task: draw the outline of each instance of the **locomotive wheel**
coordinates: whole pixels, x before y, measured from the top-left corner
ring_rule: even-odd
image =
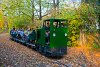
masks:
[[[38,47],[40,48],[38,48],[40,53],[41,53],[41,46]]]
[[[36,51],[39,51],[39,47],[36,43],[36,49],[35,47]]]

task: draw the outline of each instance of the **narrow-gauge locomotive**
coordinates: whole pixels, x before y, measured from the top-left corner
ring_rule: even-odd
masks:
[[[23,43],[27,45],[29,45],[33,47],[38,51],[43,54],[47,56],[62,56],[67,53],[67,48],[68,36],[67,38],[68,32],[67,20],[63,19],[56,19],[52,18],[50,19],[44,20],[42,27],[36,30],[33,30],[32,33],[31,33],[27,36],[23,33],[19,34],[22,30],[18,32],[17,30],[17,33],[15,29],[14,29],[10,31],[11,39],[15,41]]]

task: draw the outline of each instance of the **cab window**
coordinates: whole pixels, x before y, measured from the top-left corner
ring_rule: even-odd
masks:
[[[46,27],[50,26],[50,21],[47,21],[43,23],[43,26],[48,26]]]
[[[53,27],[58,28],[66,28],[67,26],[67,22],[66,21],[63,21],[59,22],[53,22]]]
[[[66,21],[62,21],[61,24],[60,28],[61,27],[66,28],[67,26],[67,22]]]
[[[46,21],[43,23],[43,27],[46,29],[44,30],[50,30],[50,21]]]
[[[53,22],[53,27],[58,28],[60,27],[59,22]]]

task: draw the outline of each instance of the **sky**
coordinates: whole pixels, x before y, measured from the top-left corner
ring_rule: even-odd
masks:
[[[60,6],[58,7],[63,8],[69,8],[73,7],[77,8],[81,3],[81,0],[59,0],[60,4]],[[54,0],[41,0],[46,2],[46,4],[49,3],[49,4],[54,2],[52,1]],[[43,6],[42,10],[42,14],[46,14],[44,13],[47,12],[47,8],[44,8]],[[35,6],[37,10],[39,10],[39,6]],[[61,4],[64,4],[66,6],[61,6]],[[76,5],[73,4],[74,2],[75,4]],[[50,5],[49,8],[51,7]],[[35,0],[37,1],[39,0]],[[57,1],[58,0],[56,0],[56,1]],[[38,13],[39,15],[39,12]]]
[[[75,3],[75,7],[78,7],[81,2],[81,0],[65,0],[65,2],[64,3],[70,7],[74,7],[74,3]]]

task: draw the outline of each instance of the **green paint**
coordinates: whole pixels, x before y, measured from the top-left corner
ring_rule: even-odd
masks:
[[[67,34],[68,36],[68,27],[64,28],[65,27],[60,27],[61,26],[61,22],[64,21],[68,22],[66,21],[68,20],[60,19],[48,19],[44,21],[49,21],[50,23],[50,45],[49,43],[51,49],[52,48],[56,48],[63,47],[67,46],[68,39]],[[46,44],[45,41],[45,36],[46,38],[45,31],[46,31],[45,28],[41,27],[43,28],[37,30],[37,36],[38,36],[38,33],[40,33],[40,37],[38,40],[38,37],[37,38],[37,42],[36,43],[44,46]],[[53,23],[55,22],[58,22],[59,24],[59,26],[58,28],[54,27]],[[40,32],[38,32],[39,30]]]

